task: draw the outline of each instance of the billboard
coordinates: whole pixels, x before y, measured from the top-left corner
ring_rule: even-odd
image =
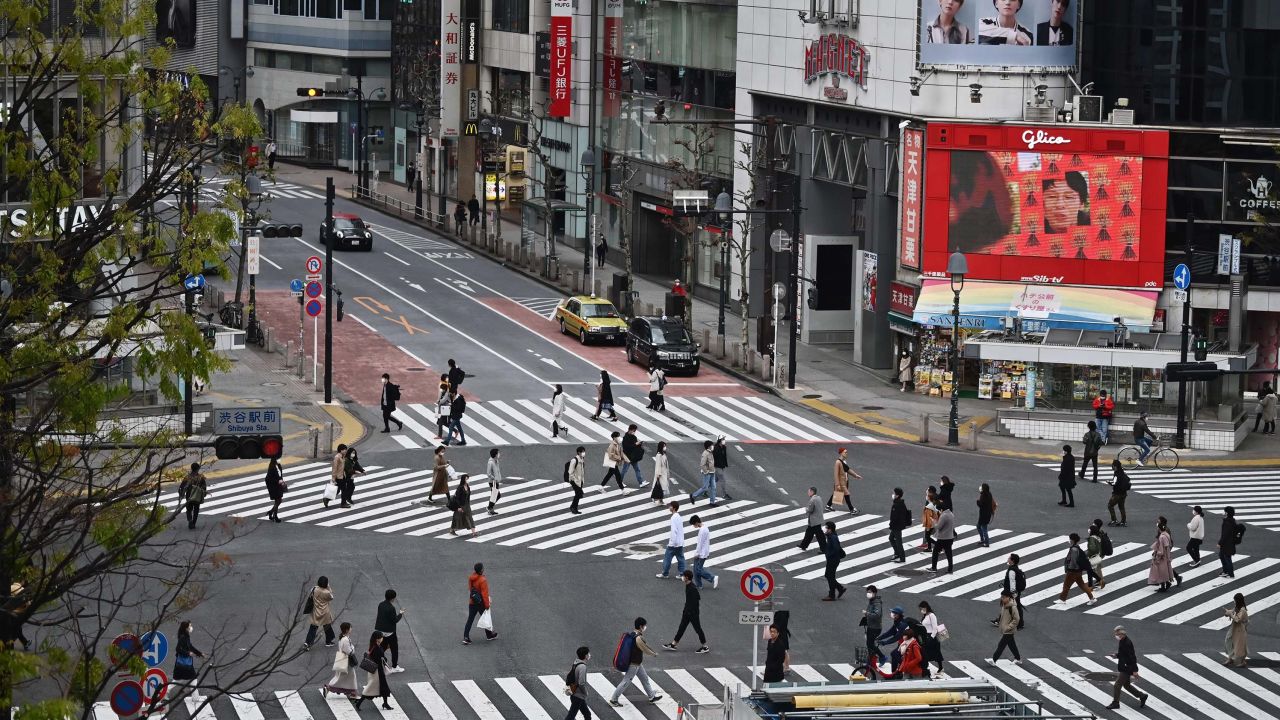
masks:
[[[919,39],[918,64],[923,65],[951,65],[973,67],[1075,67],[1077,57],[1079,0],[921,0],[919,19]]]
[[[915,128],[904,128],[902,131],[900,173],[902,185],[899,198],[901,212],[900,225],[899,261],[903,268],[920,270],[920,248],[922,217],[923,191],[924,130]]]
[[[176,47],[183,48],[196,47],[196,24],[197,20],[195,0],[158,0],[156,4],[156,40],[161,43],[173,38]]]
[[[971,279],[1144,288],[1163,286],[1168,150],[1168,134],[1162,131],[1148,131],[1047,127],[934,124],[927,129],[923,270],[926,275],[944,278],[948,255],[956,250],[967,254]]]
[[[572,0],[552,0],[550,24],[551,49],[550,100],[547,115],[551,117],[569,117],[572,106],[571,94],[572,82],[573,42],[573,4]]]
[[[461,35],[461,0],[441,0],[440,69],[440,138],[457,138],[460,134],[462,105],[461,92],[461,56],[462,52]]]

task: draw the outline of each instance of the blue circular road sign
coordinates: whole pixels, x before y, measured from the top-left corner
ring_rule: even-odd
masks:
[[[155,631],[146,633],[141,636],[142,658],[151,669],[160,666],[168,656],[168,641],[163,632]]]
[[[144,702],[143,688],[137,680],[125,680],[118,683],[111,692],[110,699],[111,709],[119,716],[123,717],[133,715],[141,709]]]
[[[312,281],[307,283],[305,293],[310,298],[317,298],[323,293],[323,287],[319,281]]]
[[[307,314],[313,318],[318,316],[322,310],[322,305],[319,300],[313,299],[308,301],[305,307]]]
[[[1189,268],[1186,264],[1180,263],[1175,267],[1172,278],[1174,284],[1177,289],[1182,290],[1188,289],[1191,281],[1191,272]]]
[[[299,293],[303,291],[304,285],[303,281],[299,279],[292,279],[290,283],[290,289],[292,292]]]

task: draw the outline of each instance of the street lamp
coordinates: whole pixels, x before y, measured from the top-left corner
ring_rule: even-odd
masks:
[[[589,148],[581,153],[580,160],[581,174],[586,184],[586,208],[587,224],[583,252],[584,261],[583,272],[584,279],[589,276],[591,292],[595,290],[595,272],[596,264],[591,262],[595,244],[594,191],[594,177],[596,158],[593,151]],[[630,286],[624,289],[629,293]],[[629,304],[624,302],[624,306]]]
[[[721,264],[719,294],[718,323],[717,322],[718,334],[722,337],[726,334],[725,321],[726,307],[728,300],[728,257],[729,243],[722,232],[721,247]],[[732,210],[732,197],[726,192],[722,191],[717,195],[714,205],[714,210],[718,219],[727,219]],[[731,226],[726,223],[725,232],[731,232]]]
[[[226,65],[220,65],[219,70],[219,76],[223,77],[232,76],[234,87],[233,102],[240,102],[240,97],[241,77],[250,78],[254,77],[254,71],[252,67],[245,67],[238,71]]]
[[[947,269],[954,297],[952,313],[953,329],[951,356],[952,385],[947,446],[959,446],[958,386],[959,382],[960,298],[965,276],[968,272],[967,260],[964,254],[958,251],[952,253],[948,260]]]
[[[386,99],[385,88],[378,88],[367,95],[363,90],[362,83],[363,75],[357,75],[357,88],[348,88],[347,95],[348,100],[357,101],[357,144],[359,172],[357,182],[357,195],[362,196],[368,189],[368,178],[367,155],[365,144],[367,137],[365,133],[365,121],[367,114],[366,104],[369,96],[380,101]]]

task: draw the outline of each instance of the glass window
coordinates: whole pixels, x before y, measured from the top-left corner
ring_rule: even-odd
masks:
[[[358,14],[363,8],[363,0],[343,0],[342,6],[344,11],[350,11]]]
[[[316,7],[316,16],[321,18],[332,19],[337,18],[337,5],[336,0],[318,0]]]
[[[311,58],[311,71],[317,73],[332,75],[340,75],[342,66],[343,59],[338,57],[319,55],[313,55]]]
[[[651,333],[652,343],[656,345],[671,344],[692,344],[693,340],[689,333],[683,326],[655,324],[651,326]]]
[[[625,0],[623,24],[623,57],[678,66],[686,66],[731,71],[735,69],[737,19],[735,6],[702,5],[682,2],[652,3],[641,0]]]
[[[615,318],[620,317],[612,304],[606,303],[589,303],[582,305],[580,317],[587,318]]]
[[[491,29],[524,34],[528,33],[529,15],[529,0],[493,0],[492,9]]]

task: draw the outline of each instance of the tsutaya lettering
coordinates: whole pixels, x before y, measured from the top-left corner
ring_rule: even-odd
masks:
[[[114,211],[121,206],[117,203],[109,207],[105,205],[82,205],[60,208],[41,218],[32,217],[30,208],[19,207],[15,208],[0,208],[0,237],[6,229],[9,237],[19,239],[30,234],[23,230],[34,222],[39,223],[34,232],[34,237],[46,238],[51,236],[54,216],[56,215],[56,226],[74,231],[79,229],[88,223],[99,219],[106,210]]]
[[[1068,138],[1061,136],[1053,136],[1048,134],[1042,130],[1033,131],[1027,130],[1021,136],[1028,149],[1033,149],[1038,145],[1063,145],[1071,143]]]
[[[870,54],[856,39],[846,36],[834,34],[827,34],[816,39],[804,50],[804,62],[805,82],[809,83],[821,76],[830,73],[841,75],[849,78],[859,86],[865,88]]]

